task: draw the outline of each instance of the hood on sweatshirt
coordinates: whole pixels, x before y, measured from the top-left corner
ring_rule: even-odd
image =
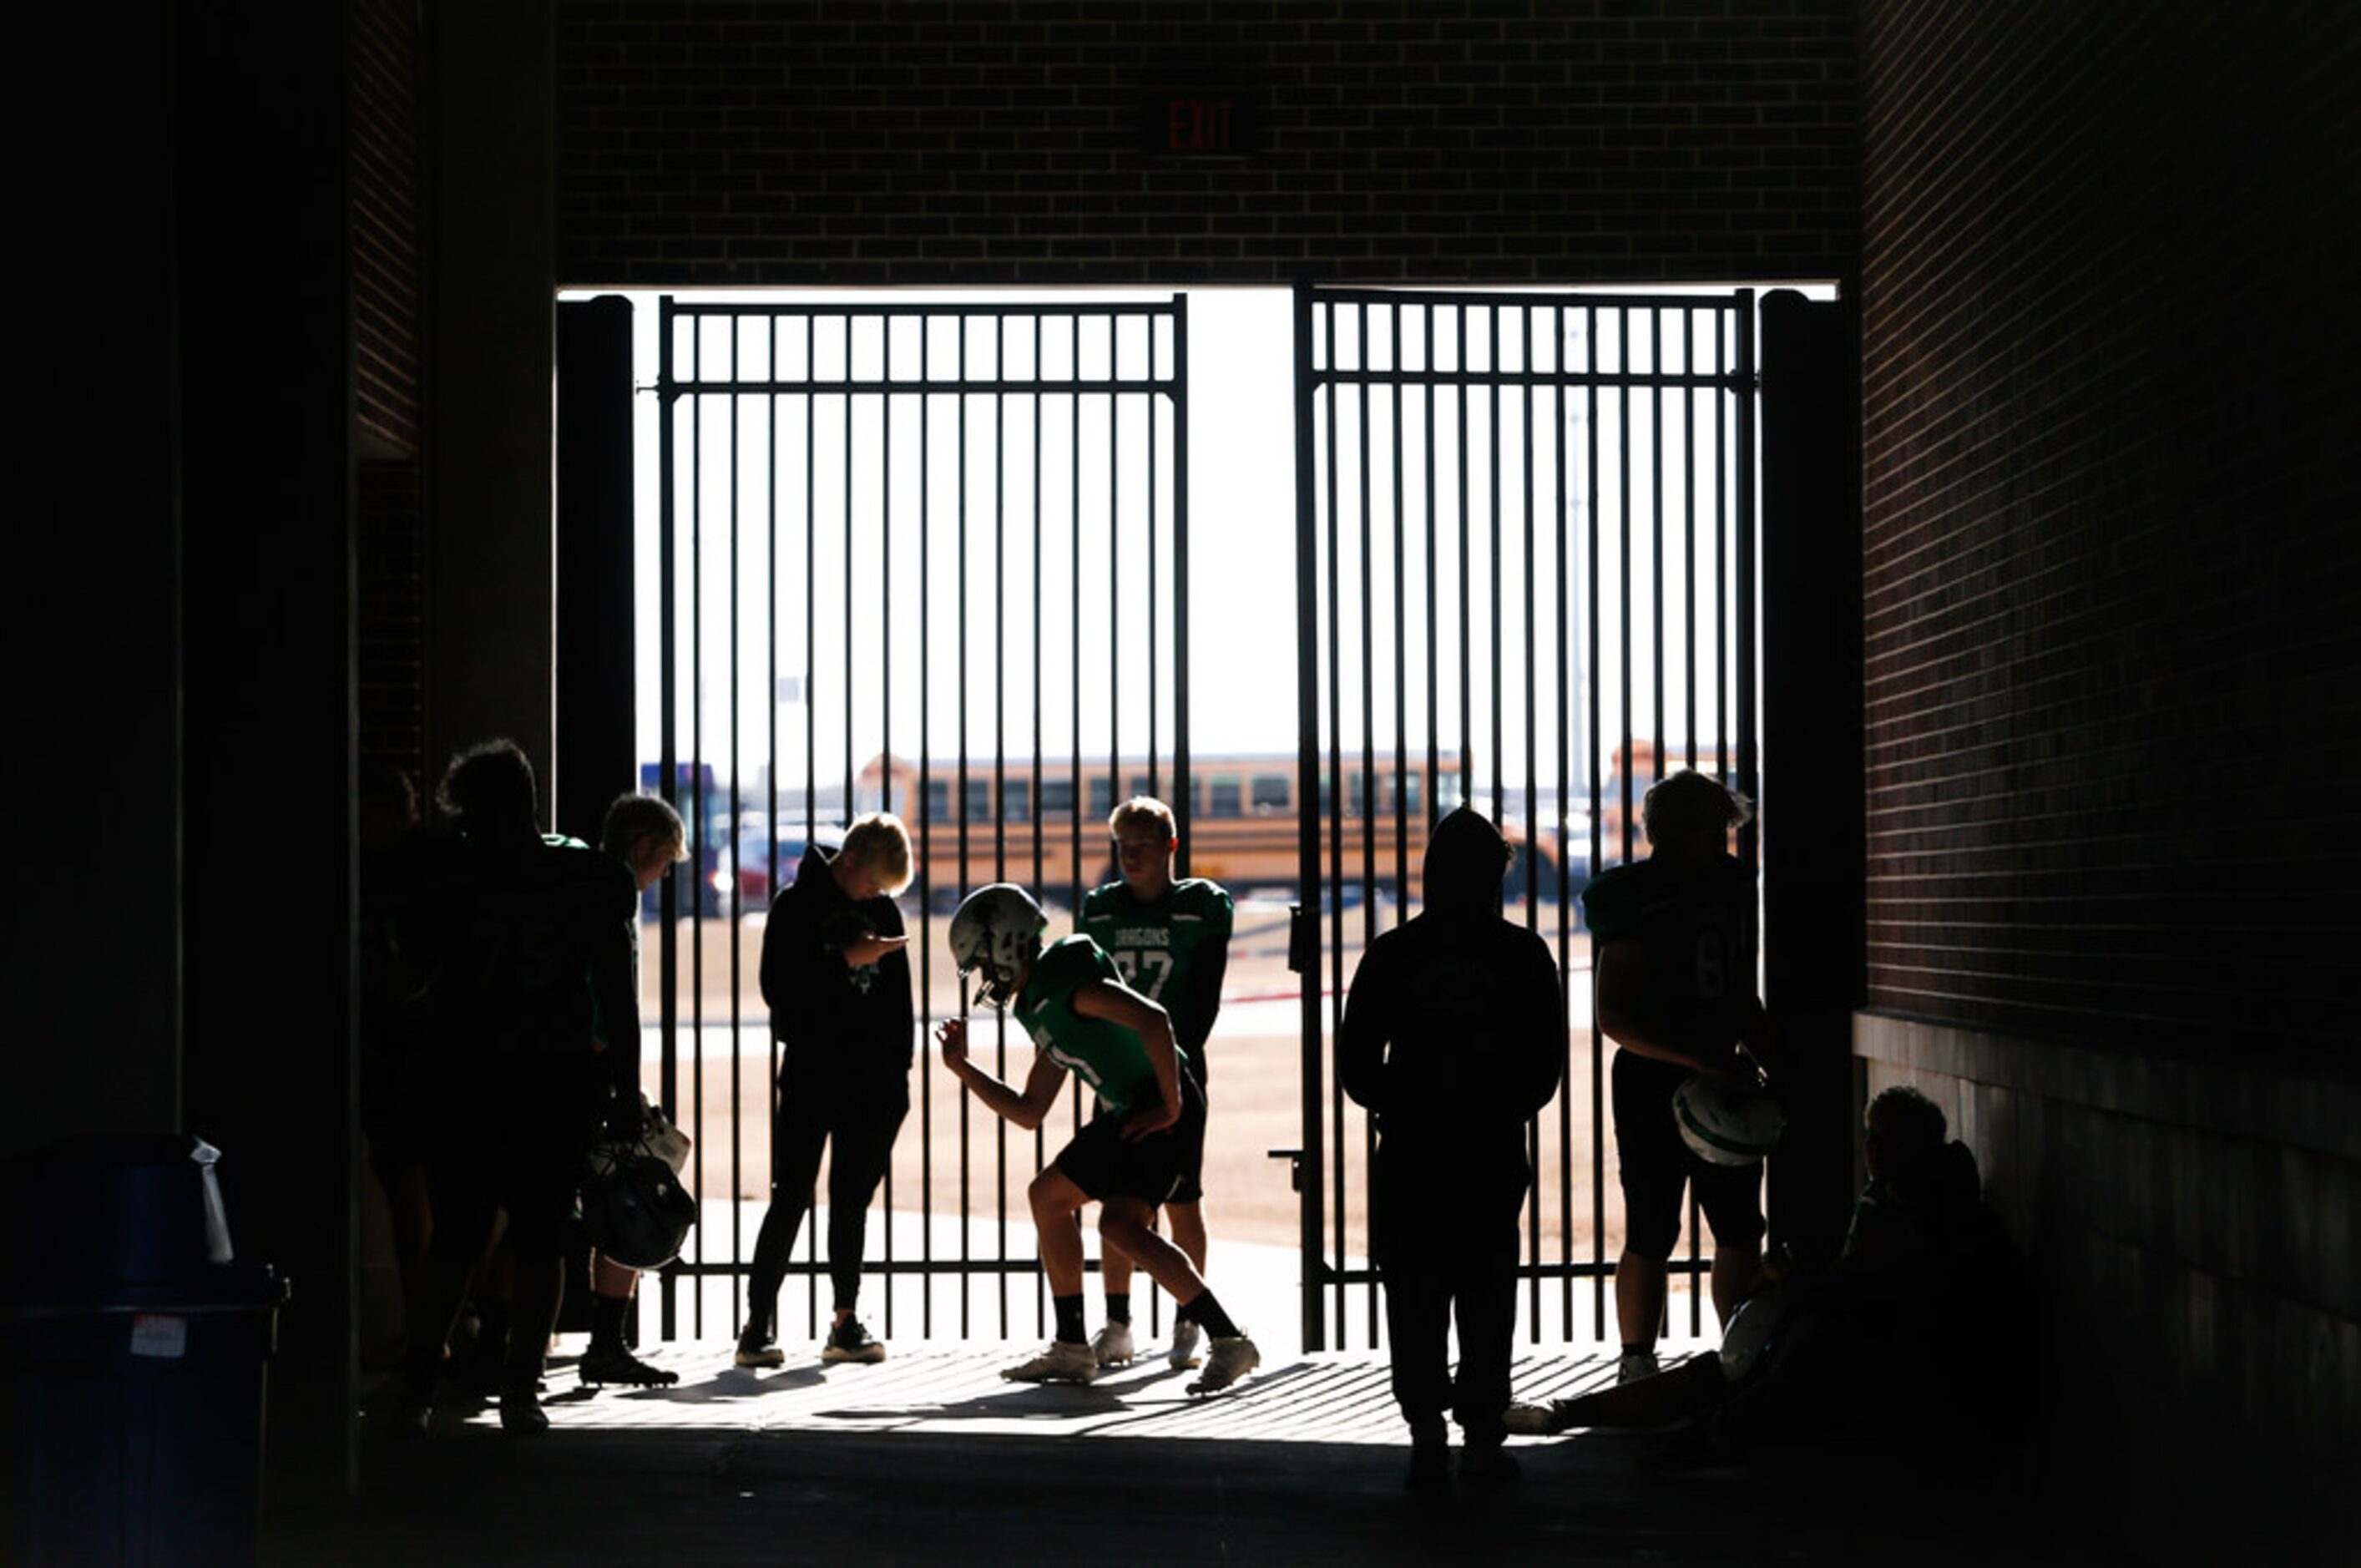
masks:
[[[1433,828],[1423,861],[1425,911],[1449,919],[1498,916],[1500,907],[1504,878],[1511,854],[1505,839],[1486,817],[1464,805],[1445,816]]]

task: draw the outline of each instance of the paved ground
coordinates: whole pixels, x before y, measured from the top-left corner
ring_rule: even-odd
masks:
[[[562,1363],[550,1376],[554,1431],[531,1443],[506,1440],[488,1415],[446,1409],[426,1441],[369,1446],[361,1504],[339,1519],[273,1516],[265,1524],[264,1564],[564,1564],[1184,1563],[1318,1564],[1516,1560],[1544,1563],[2099,1563],[2113,1560],[1983,1498],[1930,1498],[1896,1468],[1817,1465],[1782,1476],[1652,1468],[1664,1440],[1601,1432],[1513,1442],[1526,1471],[1519,1481],[1430,1503],[1401,1490],[1403,1451],[1380,1356],[1361,1353],[1285,1356],[1229,1396],[1190,1401],[1182,1375],[1154,1362],[1083,1388],[1013,1387],[996,1373],[1032,1344],[909,1344],[879,1367],[796,1366],[759,1376],[728,1370],[725,1342],[663,1346],[652,1357],[686,1374],[675,1390],[587,1394]],[[1603,1357],[1554,1356],[1521,1362],[1519,1393],[1532,1398],[1594,1386],[1609,1374]]]

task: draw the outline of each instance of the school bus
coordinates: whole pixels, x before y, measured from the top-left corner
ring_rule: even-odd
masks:
[[[933,762],[924,770],[905,760],[877,758],[861,774],[865,792],[902,817],[918,849],[926,895],[938,909],[954,906],[964,890],[996,880],[1016,881],[1060,906],[1116,876],[1106,822],[1116,803],[1149,794],[1180,809],[1169,760],[1152,768],[1146,758],[1054,760]],[[1321,872],[1350,899],[1372,883],[1386,895],[1414,897],[1430,824],[1464,798],[1460,762],[1455,756],[1413,757],[1406,766],[1381,753],[1370,768],[1360,756],[1346,757],[1341,803],[1324,769],[1319,778],[1321,815],[1328,828]],[[1190,874],[1217,881],[1235,893],[1295,894],[1300,872],[1299,768],[1292,753],[1192,753],[1185,847]],[[1560,881],[1556,846],[1545,841],[1523,850],[1516,875],[1540,874],[1544,895],[1555,896]],[[1521,828],[1509,824],[1510,840],[1524,843]]]

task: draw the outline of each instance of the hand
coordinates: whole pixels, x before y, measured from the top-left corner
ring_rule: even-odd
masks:
[[[962,1016],[944,1019],[937,1027],[936,1036],[945,1064],[955,1069],[966,1060],[968,1055],[965,1041],[966,1021]]]
[[[1160,1132],[1172,1125],[1178,1119],[1177,1108],[1162,1103],[1134,1111],[1126,1119],[1123,1135],[1127,1141],[1138,1141]]]
[[[886,956],[906,947],[908,940],[907,936],[884,936],[869,934],[849,942],[840,949],[848,967],[859,968],[876,964]]]

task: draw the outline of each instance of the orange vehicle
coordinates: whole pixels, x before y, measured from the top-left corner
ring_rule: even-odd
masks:
[[[867,791],[891,782],[883,797],[907,826],[920,859],[928,898],[937,907],[950,907],[969,888],[1000,879],[1021,883],[1060,905],[1116,876],[1105,821],[1120,799],[1152,794],[1179,808],[1169,762],[1124,757],[1111,769],[1106,760],[1011,760],[996,770],[990,760],[931,764],[925,773],[903,759],[873,759],[861,776]],[[1293,896],[1300,878],[1298,762],[1292,753],[1193,754],[1185,848],[1188,873],[1218,881],[1235,894],[1257,891]],[[1406,769],[1381,753],[1368,780],[1359,757],[1347,758],[1340,817],[1326,773],[1320,777],[1322,814],[1331,832],[1321,861],[1323,879],[1334,880],[1340,828],[1344,888],[1348,901],[1368,883],[1391,896],[1405,872],[1414,899],[1428,826],[1464,798],[1460,763],[1455,756],[1440,756],[1431,773],[1425,759],[1415,756]],[[1540,846],[1544,894],[1555,896],[1558,865],[1554,843]],[[1522,842],[1521,829],[1510,824],[1510,840]],[[1375,814],[1364,823],[1364,804],[1372,802]]]

